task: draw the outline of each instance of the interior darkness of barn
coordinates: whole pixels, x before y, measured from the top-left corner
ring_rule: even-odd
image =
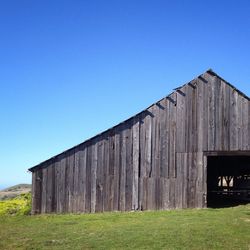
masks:
[[[208,189],[207,204],[208,207],[225,207],[248,203],[250,200],[250,156],[239,156],[235,155],[233,156],[208,156],[207,188]]]

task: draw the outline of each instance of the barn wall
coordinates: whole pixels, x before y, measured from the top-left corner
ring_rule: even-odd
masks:
[[[33,200],[32,204],[34,213],[93,212],[168,209],[206,206],[206,158],[202,152],[207,151],[235,151],[250,150],[249,145],[250,126],[249,119],[249,101],[221,79],[210,73],[205,73],[199,77],[141,113],[131,119],[100,135],[44,163],[33,171]]]

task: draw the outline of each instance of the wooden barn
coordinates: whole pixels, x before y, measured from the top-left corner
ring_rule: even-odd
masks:
[[[217,203],[228,201],[249,202],[250,194],[250,113],[249,98],[212,71],[208,71],[186,84],[176,89],[169,95],[133,117],[106,131],[28,170],[32,172],[32,208],[33,214],[42,213],[73,213],[77,212],[90,213],[108,211],[157,210],[184,208],[201,208],[217,206]]]

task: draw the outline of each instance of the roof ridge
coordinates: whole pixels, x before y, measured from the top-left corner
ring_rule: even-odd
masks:
[[[250,101],[250,97],[249,97],[237,88],[232,84],[227,81],[222,77],[215,72],[211,69],[209,69],[204,73],[207,73],[218,78],[223,81],[236,91],[245,98],[249,101]]]

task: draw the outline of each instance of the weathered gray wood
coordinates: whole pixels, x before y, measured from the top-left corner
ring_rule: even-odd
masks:
[[[170,137],[170,133],[169,120],[171,119],[170,116],[170,108],[169,108],[171,104],[170,103],[166,98],[165,104],[166,110],[166,134],[165,132],[166,140],[165,138],[166,147],[165,151],[166,155],[166,160],[164,170],[163,176],[168,179],[169,178],[170,170]]]
[[[103,187],[104,183],[103,176],[103,169],[104,151],[104,144],[102,136],[97,143],[97,151],[98,157],[96,175],[96,202],[95,211],[98,212],[102,212],[103,210]]]
[[[156,105],[153,105],[151,108],[151,112],[153,119],[152,117],[151,128],[151,164],[149,170],[148,177],[151,178],[156,176],[156,170],[157,164],[156,166],[157,150],[156,146],[157,147],[156,143],[157,139],[157,133],[156,129],[157,129],[156,109],[157,109]],[[150,189],[149,186],[152,186],[151,181],[149,181],[148,184],[148,190]],[[152,210],[151,205],[149,205],[149,209]],[[152,139],[153,137],[153,141]]]
[[[183,153],[183,163],[182,172],[183,170],[182,175],[182,184],[183,182],[182,189],[182,208],[188,208],[188,196],[187,198],[188,190],[188,181],[189,171],[188,160],[187,162],[188,157],[187,153]]]
[[[120,203],[119,207],[121,211],[125,211],[125,205],[126,196],[125,198],[126,192],[126,140],[127,132],[127,128],[124,124],[124,126],[121,137],[121,167],[120,184],[120,199],[119,203]]]
[[[132,131],[133,133],[132,126],[132,120],[127,124],[128,128],[126,131],[126,175],[125,194],[125,210],[127,211],[131,211],[132,207],[132,201],[133,181],[133,147],[132,149],[133,138]]]
[[[175,198],[175,204],[176,208],[182,208],[183,206],[182,202],[183,198],[183,187],[184,183],[182,177],[183,177],[184,165],[183,167],[184,159],[184,153],[177,153],[176,156],[176,163],[177,175],[176,179]]]
[[[86,174],[87,156],[87,148],[83,146],[82,145],[79,149],[79,165],[80,163],[79,170],[79,204],[78,211],[81,212],[85,212],[86,202]]]
[[[168,144],[167,125],[167,110],[168,108],[167,104],[167,100],[165,97],[160,103],[161,107],[160,112],[160,114],[159,114],[161,118],[160,125],[160,166],[160,177],[166,178],[167,177],[168,159]],[[163,182],[160,183],[163,185]]]
[[[118,211],[119,210],[119,206],[120,188],[120,184],[119,186],[120,180],[120,169],[121,165],[120,148],[120,137],[119,128],[115,130],[114,147],[115,147],[114,160],[114,203],[113,207],[114,211]]]
[[[133,120],[133,129],[132,127],[133,141],[132,143],[133,147],[133,166],[132,164],[133,171],[132,176],[133,180],[132,187],[132,210],[138,210],[139,208],[139,159],[140,153],[139,155],[140,145],[140,126],[139,117],[135,117]]]
[[[69,152],[68,161],[68,174],[69,172],[68,179],[68,199],[69,201],[68,206],[69,206],[68,208],[71,213],[74,212],[74,202],[75,198],[74,189],[74,181],[75,163],[75,151],[73,150]]]
[[[60,173],[60,182],[59,187],[60,191],[59,206],[59,213],[66,212],[67,212],[66,207],[66,159],[63,154],[63,156],[61,156],[60,163],[61,170]]]
[[[209,112],[209,104],[208,99],[209,101],[209,94],[208,96],[209,90],[209,86],[208,81],[209,79],[207,75],[208,74],[204,74],[200,77],[202,78],[198,80],[199,84],[198,86],[202,85],[203,87],[202,99],[203,101],[203,132],[202,130],[203,135],[202,137],[203,141],[202,143],[203,145],[201,150],[199,151],[208,151],[208,138]]]
[[[55,172],[55,191],[56,195],[55,200],[55,211],[53,212],[58,213],[60,212],[60,183],[61,185],[60,174],[61,170],[60,165],[60,157],[56,157],[54,170]]]
[[[154,153],[152,159],[154,159],[154,163],[152,175],[153,177],[158,178],[160,175],[160,137],[160,105],[158,102],[155,106],[154,114],[154,118],[153,120],[155,121],[154,126],[155,136],[153,137],[154,139],[152,140],[154,147],[153,151]],[[155,180],[155,188],[156,186],[156,178]]]
[[[196,158],[194,153],[188,153],[188,164],[189,168],[188,189],[188,207],[190,208],[194,208],[195,206],[195,192],[196,180],[197,162]]]
[[[113,132],[111,132],[109,138],[109,173],[109,184],[110,182],[109,189],[109,207],[109,211],[113,211],[114,209],[114,198],[115,194],[114,187],[115,183],[114,182],[114,178],[115,160],[115,136]]]
[[[41,206],[41,213],[46,213],[47,197],[47,169],[48,171],[47,166],[46,167],[42,169],[42,192],[41,199],[42,197]]]
[[[92,152],[92,145],[90,144],[87,148],[87,152],[86,169],[86,185],[85,202],[85,212],[90,213],[91,211],[91,174]]]
[[[41,213],[42,197],[42,185],[43,181],[42,180],[43,176],[42,173],[42,169],[38,169],[37,171],[32,173],[32,214],[37,214]]]
[[[169,105],[169,146],[169,165],[170,169],[169,170],[169,174],[170,178],[175,178],[176,176],[176,154],[176,142],[175,144],[176,138],[176,106],[174,103],[170,102]],[[170,95],[171,99],[176,103],[176,93],[174,93]]]
[[[151,140],[149,144],[149,136],[151,139],[151,130],[147,129],[148,125],[146,124],[151,124],[150,117],[151,114],[149,109],[148,112],[143,112],[140,116],[140,145],[140,155],[139,176],[139,209],[141,210],[145,210],[146,208],[146,191],[145,178],[147,174],[147,169],[149,168],[150,169],[152,167],[147,165],[151,164]],[[147,153],[150,152],[150,162],[147,162]]]
[[[52,207],[52,200],[53,192],[52,187],[53,189],[52,185],[53,179],[52,171],[53,171],[52,169],[54,168],[54,164],[51,163],[47,168],[47,175],[46,192],[46,213],[50,213],[53,212]]]
[[[250,136],[248,127],[249,125],[249,101],[244,98],[241,100],[243,101],[242,108],[242,149],[245,150],[249,150],[250,141],[249,140],[249,136]]]
[[[238,151],[241,148],[243,148],[243,139],[242,141],[243,137],[242,135],[243,127],[243,123],[242,119],[243,115],[242,113],[243,107],[243,97],[239,95],[238,112],[237,111],[238,115],[238,129],[237,133],[238,141]]]
[[[204,129],[203,125],[204,121],[204,116],[208,115],[204,113],[204,104],[205,106],[204,102],[203,97],[204,99],[204,84],[203,84],[199,82],[199,84],[197,84],[196,96],[197,114],[197,150],[200,152],[202,152],[203,148],[204,138],[203,129]]]
[[[223,94],[224,96],[222,106],[223,111],[222,124],[223,122],[222,126],[223,132],[222,130],[223,138],[223,150],[224,150],[228,151],[230,147],[230,127],[229,123],[230,117],[230,87],[228,86],[223,82],[222,81],[223,87]]]
[[[96,173],[97,169],[98,153],[98,145],[96,141],[95,140],[92,146],[92,154],[91,161],[92,159],[91,166],[91,213],[93,213],[95,212],[96,204],[96,177],[97,177]]]
[[[74,195],[73,208],[73,213],[80,212],[79,208],[80,196],[80,184],[79,186],[80,178],[80,154],[79,149],[75,149],[75,155],[74,153],[75,158],[74,165],[75,165],[74,178]]]
[[[170,177],[169,190],[169,208],[172,209],[176,208],[175,199],[176,188],[177,182],[175,177]]]
[[[70,163],[71,159],[70,154],[71,156],[71,151],[69,151],[65,153],[66,160],[65,175],[65,211],[71,212],[71,186],[72,174],[73,170]]]
[[[215,96],[216,92],[215,87],[216,84],[215,79],[216,81],[215,77],[210,77],[210,82],[208,90],[208,108],[209,106],[208,115],[208,134],[207,132],[208,140],[208,150],[211,151],[215,149],[215,110],[216,106],[215,101]]]
[[[39,170],[37,171],[32,173],[32,214],[37,214],[41,213],[41,187],[42,179],[41,170]]]
[[[231,151],[236,150],[238,150],[238,139],[239,141],[238,134],[238,93],[234,90],[232,88],[230,98],[231,102],[231,106],[230,123],[230,149]]]
[[[33,172],[32,175],[32,191],[31,189],[32,195],[32,214],[36,214],[38,209],[37,208],[36,200],[37,198],[36,199],[37,195],[36,184],[37,184],[36,179],[36,173],[38,172]]]
[[[233,152],[250,154],[246,151],[250,149],[250,114],[249,99],[222,79],[210,71],[207,72],[185,85],[139,114],[119,125],[45,162],[36,168],[32,169],[32,213],[93,212],[166,209],[196,207],[206,207],[207,179],[207,153],[214,154],[225,154]]]
[[[215,94],[214,92],[215,98],[215,150],[220,151],[218,150],[223,150],[221,149],[222,143],[222,134],[221,136],[222,128],[222,104],[221,106],[223,96],[222,93],[221,84],[221,80],[217,78],[215,78]]]
[[[202,206],[203,208],[207,208],[207,155],[206,157],[203,153],[203,172],[204,174],[202,182],[203,180],[203,189],[202,187],[203,195],[203,202]]]
[[[203,208],[204,204],[204,196],[205,192],[203,183],[204,177],[204,170],[203,165],[204,167],[203,158],[203,153],[201,152],[195,153],[196,155],[197,163],[196,168],[197,166],[197,171],[196,188],[195,186],[196,194],[196,200],[195,207],[199,208]]]
[[[176,110],[177,114],[176,129],[176,151],[180,153],[182,152],[186,152],[185,144],[186,130],[186,123],[185,119],[187,118],[186,116],[186,112],[187,112],[186,108],[189,109],[186,104],[187,97],[186,92],[186,88],[190,88],[188,86],[184,86],[184,87],[177,91],[177,105]]]
[[[160,178],[161,182],[161,186],[162,198],[162,205],[161,209],[165,210],[169,208],[169,179],[165,178]]]
[[[109,138],[108,134],[105,134],[104,141],[104,176],[103,174],[104,179],[103,183],[104,187],[103,191],[104,195],[103,204],[104,202],[104,211],[110,211],[110,195],[109,197],[110,192],[110,188],[109,163]]]

